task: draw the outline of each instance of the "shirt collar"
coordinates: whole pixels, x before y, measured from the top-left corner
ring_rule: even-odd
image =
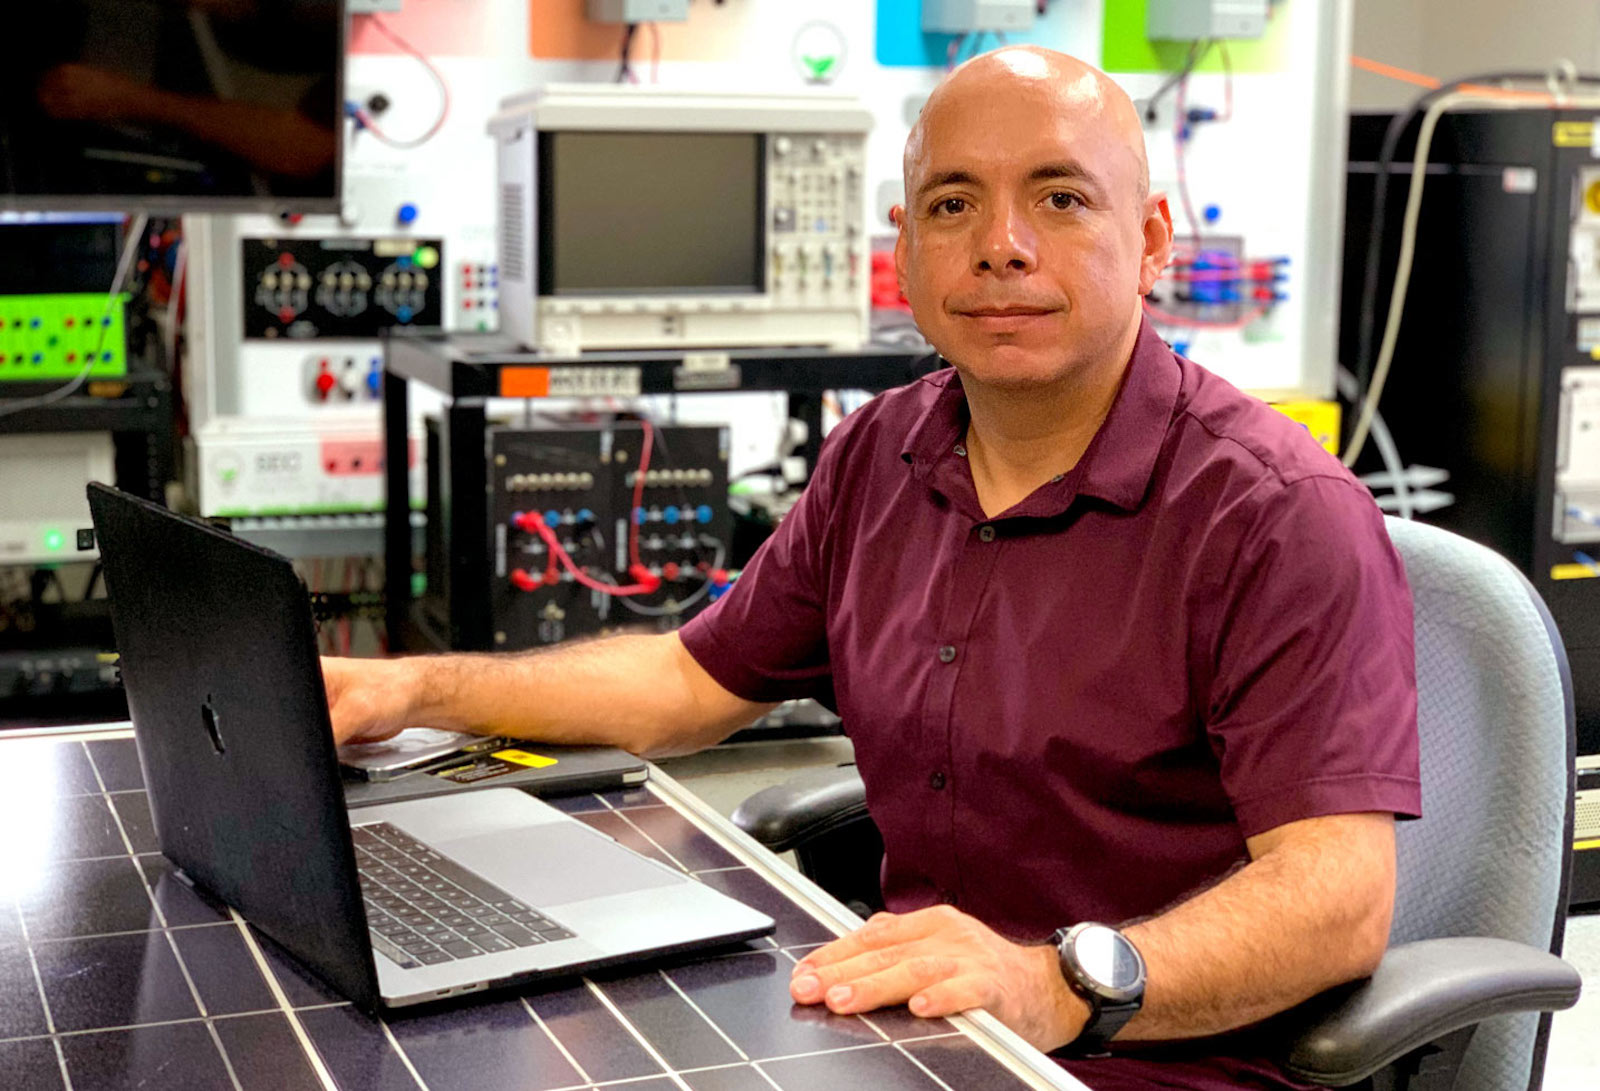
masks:
[[[1009,515],[1041,517],[1060,514],[1077,495],[1093,496],[1125,510],[1136,510],[1146,493],[1177,402],[1182,376],[1176,357],[1146,320],[1142,322],[1132,356],[1109,413],[1074,470],[1045,485],[1012,510]],[[937,389],[933,400],[909,431],[901,455],[914,476],[950,494],[944,474],[966,479],[958,492],[971,492],[970,470],[958,449],[970,417],[960,379],[953,368],[944,368],[920,380]]]

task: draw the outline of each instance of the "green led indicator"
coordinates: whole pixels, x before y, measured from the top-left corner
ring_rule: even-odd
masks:
[[[824,56],[816,57],[808,55],[801,55],[800,60],[810,74],[810,78],[815,82],[825,81],[836,62],[837,58],[832,56]]]
[[[48,551],[55,552],[59,551],[64,547],[65,541],[63,533],[59,530],[52,529],[46,532],[44,538],[44,543],[45,547]]]

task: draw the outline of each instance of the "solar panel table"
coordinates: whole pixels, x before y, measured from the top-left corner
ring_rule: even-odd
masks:
[[[1011,1091],[1028,1087],[1084,1091],[1082,1085],[983,1013],[950,1020],[920,1020],[902,1009],[842,1017],[789,1002],[789,970],[802,954],[846,931],[857,918],[656,769],[642,788],[550,800],[553,804],[647,856],[666,862],[770,914],[779,924],[773,936],[718,952],[473,997],[450,1005],[369,1018],[322,985],[234,913],[183,883],[159,852],[131,731],[128,724],[0,735],[0,1087],[38,1091],[149,1088],[195,1091],[592,1091],[843,1091]]]

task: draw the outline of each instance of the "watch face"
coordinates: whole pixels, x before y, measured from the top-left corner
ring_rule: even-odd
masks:
[[[1114,929],[1100,925],[1092,925],[1081,930],[1074,939],[1073,952],[1079,967],[1111,997],[1136,995],[1141,991],[1145,972],[1141,957],[1130,941]]]

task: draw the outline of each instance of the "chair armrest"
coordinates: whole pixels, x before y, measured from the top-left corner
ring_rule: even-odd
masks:
[[[1480,937],[1459,937],[1420,941],[1389,948],[1371,979],[1331,990],[1286,1014],[1286,1027],[1293,1035],[1284,1065],[1291,1075],[1327,1086],[1344,1086],[1364,1079],[1401,1057],[1448,1034],[1500,1014],[1565,1009],[1576,1003],[1582,980],[1574,968],[1548,952],[1508,940]]]
[[[808,771],[753,795],[740,804],[731,818],[735,825],[774,852],[784,852],[864,818],[868,816],[863,783],[854,766]]]

